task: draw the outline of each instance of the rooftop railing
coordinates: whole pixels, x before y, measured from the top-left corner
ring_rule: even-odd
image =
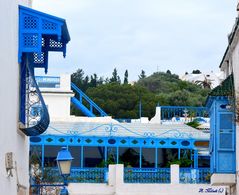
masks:
[[[170,184],[172,176],[175,178],[176,173],[174,169],[170,168],[124,168],[124,170],[122,166],[122,170],[124,177],[124,183],[130,183],[159,184]],[[31,170],[31,180],[30,191],[34,194],[49,194],[47,193],[55,194],[59,194],[60,190],[63,186],[63,180],[59,173],[58,169],[54,167],[48,167],[44,169],[43,173],[39,170],[35,172]],[[111,181],[113,177],[109,178],[109,172],[113,173],[114,169],[110,168],[72,168],[70,177],[67,179],[69,183],[99,183],[103,184]],[[196,169],[190,168],[179,168],[179,180],[180,184],[210,184],[210,168],[200,168]]]
[[[210,182],[210,168],[200,168],[196,169],[188,168],[180,168],[180,183],[184,183],[186,184],[190,183],[205,184],[209,184]]]
[[[170,168],[125,168],[124,171],[124,182],[127,183],[170,183]]]

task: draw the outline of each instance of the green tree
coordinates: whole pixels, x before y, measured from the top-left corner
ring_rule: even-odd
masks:
[[[83,83],[84,77],[84,71],[82,69],[78,69],[76,72],[71,75],[71,81],[79,87],[81,88]]]
[[[144,70],[141,70],[141,72],[139,76],[138,75],[139,79],[143,79],[146,78],[146,75]]]
[[[171,75],[171,71],[169,70],[167,70],[166,73]]]
[[[126,70],[124,76],[124,84],[128,84],[128,70]]]
[[[194,70],[193,69],[192,74],[201,74],[201,71],[197,69],[198,70]]]
[[[112,77],[109,79],[110,83],[116,83],[120,84],[121,82],[121,80],[117,72],[117,70],[115,67],[112,74]]]

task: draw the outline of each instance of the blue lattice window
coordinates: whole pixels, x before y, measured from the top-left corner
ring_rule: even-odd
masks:
[[[29,53],[29,59],[34,67],[45,68],[45,72],[47,72],[48,64],[48,51],[58,51],[63,52],[64,57],[66,53],[66,45],[70,39],[69,34],[67,30],[66,23],[64,19],[58,18],[32,9],[26,8],[28,7],[19,6],[19,63],[21,62],[23,57],[23,53]]]

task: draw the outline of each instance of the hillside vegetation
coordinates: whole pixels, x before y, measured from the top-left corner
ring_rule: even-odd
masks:
[[[154,73],[147,77],[143,70],[139,76],[139,80],[134,85],[128,84],[128,71],[125,75],[123,84],[121,84],[120,78],[117,74],[116,68],[112,74],[112,78],[106,78],[105,81],[102,77],[98,79],[96,74],[90,77],[84,77],[84,73],[80,68],[76,73],[72,74],[72,81],[77,85],[107,113],[115,118],[139,118],[139,106],[141,101],[142,109],[141,116],[149,117],[153,117],[155,113],[155,108],[157,104],[163,105],[204,106],[207,95],[210,90],[208,89],[203,89],[199,86],[185,81],[181,81],[178,76],[167,71],[167,73],[161,72]],[[72,107],[72,114],[81,115],[81,112],[77,110],[73,105]],[[81,73],[79,79],[79,71]]]

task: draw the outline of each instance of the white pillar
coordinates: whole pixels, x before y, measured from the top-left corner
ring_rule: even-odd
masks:
[[[174,164],[170,166],[171,172],[171,184],[179,184],[179,165],[178,164]]]
[[[115,186],[116,182],[116,165],[109,165],[108,181],[108,185],[111,186]]]
[[[150,120],[150,123],[159,123],[160,125],[161,121],[161,107],[159,106],[156,107],[156,112],[154,117]]]
[[[116,186],[118,186],[124,184],[124,165],[122,164],[116,164],[115,167],[116,165],[115,169],[116,181],[115,179],[116,184],[115,182]]]

